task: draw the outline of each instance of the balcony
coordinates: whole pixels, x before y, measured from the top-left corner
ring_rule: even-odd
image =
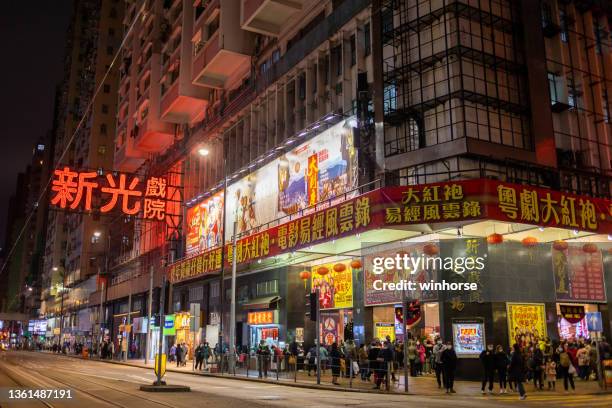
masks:
[[[302,0],[242,0],[241,25],[242,29],[265,35],[278,37],[283,27],[289,20],[293,16],[302,9]]]
[[[146,153],[158,153],[162,152],[171,145],[174,139],[174,127],[172,124],[164,122],[155,117],[155,112],[149,112],[147,116],[143,118],[139,126],[134,126],[131,133],[133,134],[135,148]]]
[[[134,143],[132,138],[127,138],[124,144],[115,151],[114,160],[114,166],[116,170],[127,172],[133,172],[139,168],[145,160],[146,156],[146,153],[139,150],[134,147]]]
[[[193,83],[212,88],[224,88],[226,83],[229,79],[243,71],[248,71],[250,64],[250,56],[242,50],[222,44],[225,37],[221,35],[221,29],[218,29],[216,33],[208,40],[199,53],[195,57],[193,63]]]
[[[193,121],[201,120],[207,105],[208,105],[209,93],[208,89],[195,86],[189,82],[182,81],[183,73],[180,73],[166,92],[162,95],[161,102],[161,119],[168,122],[185,124],[195,122]]]

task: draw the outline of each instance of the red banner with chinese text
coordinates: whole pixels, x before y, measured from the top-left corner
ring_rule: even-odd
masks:
[[[292,220],[253,234],[238,240],[236,248],[237,262],[241,264],[297,250],[328,241],[370,230],[412,224],[429,224],[486,219],[580,230],[612,235],[612,204],[610,200],[574,195],[546,189],[500,182],[486,179],[436,183],[424,185],[389,187],[378,189],[316,211],[297,213]],[[170,280],[176,282],[218,272],[221,268],[221,247],[175,263],[170,267]],[[232,245],[226,245],[225,266],[231,266],[233,254]]]

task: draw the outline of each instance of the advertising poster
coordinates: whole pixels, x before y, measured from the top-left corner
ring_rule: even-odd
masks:
[[[507,303],[507,316],[509,335],[509,345],[512,347],[515,343],[522,347],[526,346],[531,342],[535,344],[547,336],[545,312],[545,305],[538,303]]]
[[[378,340],[384,341],[388,335],[393,343],[395,340],[395,325],[392,323],[375,323],[375,330],[374,337],[380,339]]]
[[[320,329],[321,337],[321,343],[327,346],[332,344],[338,342],[339,336],[340,316],[338,312],[321,312],[320,319],[321,331]]]
[[[589,339],[589,334],[586,318],[584,318],[574,323],[570,322],[561,316],[558,317],[557,326],[558,330],[560,339],[567,340],[576,340],[582,337],[582,338]]]
[[[214,195],[201,201],[201,202],[188,209],[186,215],[187,221],[186,256],[192,256],[221,244],[222,231],[223,191],[219,191]]]
[[[551,247],[556,297],[558,301],[568,300],[575,301],[591,301],[606,302],[602,254],[600,250],[592,253],[583,252],[583,244],[577,245],[570,244],[565,250],[558,250]]]
[[[453,342],[456,353],[459,358],[479,357],[480,353],[485,349],[485,334],[484,321],[481,319],[453,319],[452,327],[453,331]]]
[[[349,260],[344,262],[332,263],[316,265],[312,267],[311,280],[311,287],[313,291],[317,288],[320,288],[319,301],[321,309],[331,309],[352,308],[353,304],[353,290],[352,271]],[[339,264],[344,265],[344,270],[338,271],[334,270],[334,266]],[[328,272],[324,274],[319,273],[322,267]]]
[[[434,268],[429,270],[421,268],[413,274],[406,270],[402,269],[388,269],[383,273],[378,275],[373,272],[372,267],[374,257],[394,257],[399,253],[402,257],[404,253],[411,257],[417,258],[423,256],[423,248],[428,243],[418,243],[391,250],[369,254],[364,257],[364,283],[365,305],[372,306],[401,303],[402,301],[402,290],[378,290],[374,289],[374,280],[381,280],[384,282],[399,282],[402,280],[410,280],[414,282],[428,282],[432,280],[437,280],[437,272]],[[437,300],[437,295],[436,291],[423,291],[418,289],[410,292],[410,297],[422,301]]]
[[[272,221],[295,213],[316,203],[334,198],[357,188],[357,153],[355,149],[352,128],[345,126],[348,119],[342,121],[306,142],[301,144],[285,154],[229,186],[228,190],[226,208],[228,216],[226,222],[226,241],[230,239],[234,219],[237,223],[237,232],[242,233]]]

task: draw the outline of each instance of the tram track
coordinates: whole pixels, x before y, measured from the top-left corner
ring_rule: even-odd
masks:
[[[2,362],[4,363],[0,363],[0,367],[4,366],[5,370],[0,370],[3,375],[10,380],[14,384],[16,389],[28,389],[32,387],[17,379],[14,372],[10,372],[6,368],[6,362]],[[39,402],[43,405],[48,408],[56,408],[54,405],[44,399],[38,398],[33,398]],[[0,400],[0,407],[2,407],[2,404]],[[40,384],[36,384],[37,387]],[[20,400],[15,400],[18,401]]]

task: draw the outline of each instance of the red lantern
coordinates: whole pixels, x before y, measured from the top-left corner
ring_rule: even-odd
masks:
[[[329,268],[325,267],[326,266],[322,266],[317,269],[317,274],[323,276],[329,273]]]
[[[351,268],[354,269],[360,269],[362,266],[362,264],[360,260],[352,260],[350,264]]]
[[[553,249],[557,250],[558,251],[563,251],[567,249],[568,248],[568,244],[566,241],[562,240],[557,240],[553,242]]]
[[[426,244],[423,248],[423,253],[429,256],[433,256],[438,254],[439,252],[439,248],[437,245],[433,244]]]
[[[333,266],[333,270],[338,273],[343,272],[345,269],[346,271],[346,265],[343,263],[338,263]]]
[[[304,289],[306,289],[307,281],[310,279],[311,275],[309,271],[305,270],[303,272],[302,270],[299,274],[300,279],[302,279],[304,284]]]
[[[593,254],[597,252],[598,252],[599,248],[593,243],[585,243],[582,248],[584,253]]]
[[[501,244],[503,241],[503,235],[496,233],[494,233],[487,236],[487,240],[488,244],[494,245]]]
[[[527,237],[525,237],[522,241],[522,245],[526,247],[532,247],[537,245],[538,243],[538,242],[537,238],[529,236]]]

